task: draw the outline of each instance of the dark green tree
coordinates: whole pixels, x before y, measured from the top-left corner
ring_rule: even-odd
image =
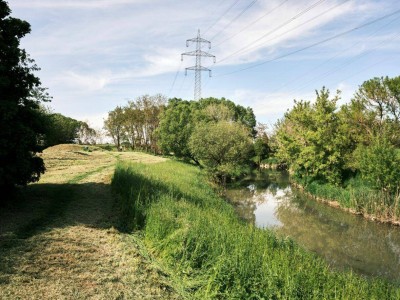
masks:
[[[24,185],[30,182],[38,181],[45,169],[43,160],[35,154],[41,150],[39,143],[40,137],[45,133],[44,118],[43,114],[39,108],[39,103],[48,98],[44,89],[40,87],[41,82],[33,73],[39,69],[29,57],[25,50],[20,48],[20,39],[30,32],[30,25],[25,21],[10,16],[11,11],[6,1],[0,0],[0,129],[0,189],[9,189],[17,185]]]
[[[83,122],[74,119],[63,115],[59,113],[54,113],[47,115],[47,127],[45,138],[45,144],[47,147],[59,144],[67,144],[76,142],[78,138],[78,134],[80,129]]]
[[[195,105],[194,102],[184,101],[176,98],[170,100],[167,107],[163,113],[161,114],[159,128],[157,129],[158,141],[161,150],[166,154],[171,154],[179,158],[190,159],[198,163],[197,159],[192,155],[188,146],[188,142],[195,125],[193,117],[194,109]]]

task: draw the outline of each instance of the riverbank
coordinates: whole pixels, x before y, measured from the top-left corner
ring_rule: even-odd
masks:
[[[316,182],[307,185],[292,179],[291,182],[292,186],[300,190],[308,196],[315,200],[355,215],[359,215],[369,220],[393,225],[400,226],[400,206],[399,208],[400,195],[395,196],[392,200],[390,196],[378,192],[362,188],[352,188],[351,186],[347,189],[326,184],[320,184]]]
[[[143,241],[162,269],[174,283],[173,288],[186,298],[191,299],[219,298],[224,299],[274,298],[311,299],[395,299],[400,298],[400,288],[379,279],[369,280],[348,272],[333,272],[323,261],[312,254],[305,251],[288,239],[278,238],[272,231],[259,229],[240,220],[230,205],[213,191],[202,174],[197,168],[174,161],[150,165],[120,163],[117,167],[112,183],[114,191],[120,195],[120,204],[124,212],[126,228],[143,231]]]

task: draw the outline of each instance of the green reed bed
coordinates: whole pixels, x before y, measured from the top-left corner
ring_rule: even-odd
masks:
[[[144,242],[167,272],[176,278],[183,295],[191,299],[361,299],[400,299],[400,289],[388,283],[378,280],[368,280],[350,273],[332,272],[321,259],[303,250],[290,240],[277,238],[273,232],[256,228],[239,220],[232,207],[215,193],[207,182],[201,171],[192,166],[173,161],[149,165],[121,163],[117,166],[112,184],[115,191],[119,193],[122,207],[126,218],[125,225],[128,229],[142,229]]]
[[[391,194],[387,192],[374,190],[359,178],[352,178],[342,186],[336,186],[331,184],[323,183],[317,181],[309,182],[299,180],[295,180],[304,187],[306,191],[315,196],[324,199],[337,201],[342,207],[354,209],[357,212],[374,216],[383,221],[400,221],[400,194]]]

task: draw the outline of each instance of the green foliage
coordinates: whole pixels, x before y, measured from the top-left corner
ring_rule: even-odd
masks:
[[[108,113],[108,117],[104,122],[104,128],[108,133],[109,135],[113,140],[118,149],[120,149],[122,143],[125,137],[125,133],[123,129],[124,121],[124,115],[123,110],[121,107],[117,106],[116,108]]]
[[[181,291],[184,297],[192,299],[397,299],[400,295],[399,288],[379,280],[368,280],[350,273],[331,271],[323,261],[304,251],[290,240],[277,238],[273,232],[248,225],[239,220],[232,207],[213,192],[198,169],[175,161],[149,165],[133,164],[119,164],[112,182],[114,190],[121,195],[121,204],[127,211],[125,215],[129,218],[138,218],[137,222],[127,219],[127,223],[140,223],[144,233],[145,243],[158,258],[158,262],[177,284],[177,290]]]
[[[369,147],[362,147],[359,151],[358,159],[359,163],[359,168],[363,178],[367,180],[374,188],[389,192],[393,194],[398,191],[400,179],[400,158],[397,154],[395,147],[390,144],[386,139],[376,138]]]
[[[356,102],[363,112],[366,117],[363,118],[369,122],[363,122],[361,123],[366,130],[362,135],[369,134],[369,142],[376,136],[384,136],[389,139],[391,143],[400,146],[400,76],[392,78],[386,77],[374,78],[364,82],[359,88],[354,97],[353,101]]]
[[[54,113],[47,115],[47,127],[45,140],[45,144],[47,147],[59,144],[68,143],[74,143],[77,138],[79,130],[81,126],[81,122],[69,117],[63,115],[58,113]]]
[[[200,124],[194,130],[189,141],[189,147],[194,156],[201,160],[206,169],[217,182],[225,183],[227,177],[232,176],[239,175],[249,158],[249,154],[252,149],[252,144],[248,130],[244,125],[237,123],[233,123],[226,121],[219,121]]]
[[[157,134],[159,138],[159,145],[163,153],[168,154],[172,154],[179,158],[186,158],[195,160],[190,151],[188,146],[188,142],[194,128],[193,113],[193,103],[187,101],[183,101],[179,99],[170,99],[168,105],[165,110],[161,115],[159,127],[157,130]]]
[[[299,178],[306,177],[315,180],[321,180],[329,182],[333,184],[340,184],[343,176],[342,172],[345,163],[344,158],[349,150],[351,150],[348,146],[349,142],[345,132],[341,131],[341,121],[336,112],[336,104],[340,95],[336,95],[333,99],[329,99],[329,91],[324,88],[319,92],[317,92],[317,99],[313,105],[309,102],[301,101],[295,102],[293,109],[285,114],[284,119],[277,123],[275,139],[278,147],[276,155],[280,160],[288,162],[295,173]]]
[[[226,99],[206,98],[199,101],[184,101],[180,99],[171,99],[165,110],[161,116],[160,125],[157,131],[161,150],[166,154],[172,154],[179,158],[192,160],[198,164],[202,163],[207,169],[214,179],[218,179],[217,181],[225,182],[227,176],[238,175],[243,168],[244,156],[249,154],[248,144],[250,135],[254,137],[255,133],[254,127],[256,123],[254,114],[251,108],[245,108]],[[238,149],[244,150],[243,154],[238,154]],[[238,129],[237,133],[233,132],[234,128]],[[225,134],[222,130],[226,130]],[[243,131],[247,131],[246,135]]]
[[[159,123],[160,117],[159,117],[164,108],[165,102],[165,98],[160,94],[152,96],[146,95],[139,97],[133,101],[129,101],[127,105],[123,107],[118,107],[108,113],[108,117],[104,122],[104,128],[113,139],[116,146],[119,150],[122,144],[128,144],[133,149],[144,149],[147,151],[151,150],[155,153],[159,152],[157,142],[157,138],[155,133]]]
[[[11,189],[15,184],[22,185],[39,180],[40,176],[45,170],[43,160],[35,154],[42,149],[39,144],[41,137],[45,132],[45,128],[43,115],[39,109],[39,102],[50,99],[44,89],[40,87],[40,79],[33,74],[39,69],[20,46],[20,39],[30,32],[30,26],[27,22],[9,16],[11,12],[6,1],[0,0],[0,127],[0,189]]]

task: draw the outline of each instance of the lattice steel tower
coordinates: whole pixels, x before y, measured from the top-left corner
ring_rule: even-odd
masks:
[[[198,30],[198,34],[196,38],[188,39],[186,42],[186,47],[188,47],[190,42],[196,43],[196,50],[194,51],[186,52],[181,54],[181,60],[183,61],[183,55],[194,56],[196,57],[196,62],[195,66],[185,68],[185,77],[187,74],[187,70],[195,70],[195,77],[194,96],[194,100],[199,100],[201,97],[201,71],[209,71],[209,75],[211,78],[211,70],[202,66],[201,63],[201,57],[213,57],[214,63],[216,62],[216,57],[213,55],[208,53],[201,50],[202,43],[208,43],[209,49],[211,49],[211,42],[204,39],[200,37],[200,30]]]

